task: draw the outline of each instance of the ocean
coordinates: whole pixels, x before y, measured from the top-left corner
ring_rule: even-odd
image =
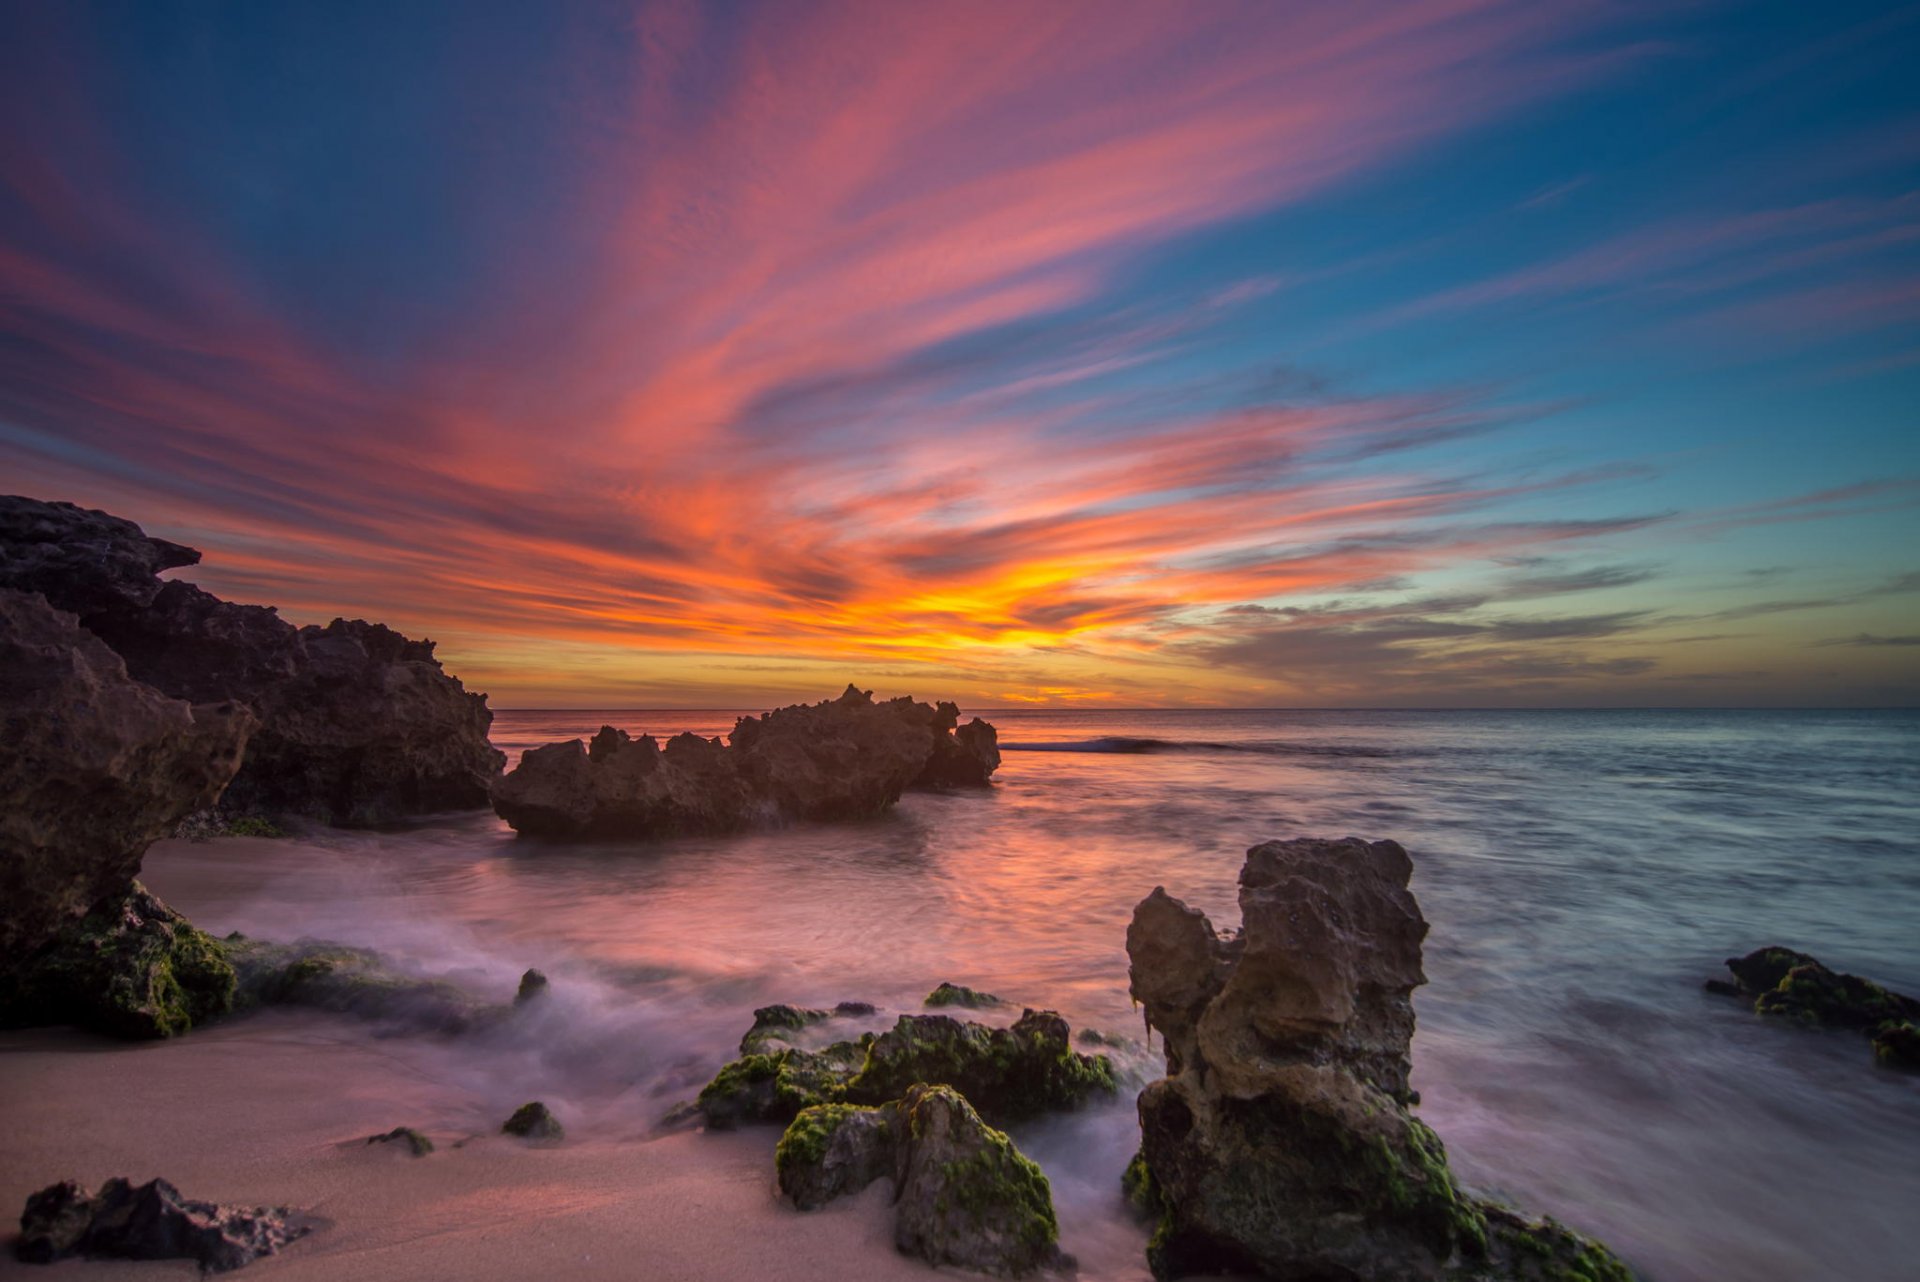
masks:
[[[145,876],[204,926],[278,938],[317,936],[383,949],[405,966],[505,998],[528,965],[552,977],[552,996],[535,1023],[462,1045],[389,1035],[383,1045],[452,1090],[445,1124],[475,1123],[538,1095],[568,1119],[569,1133],[638,1138],[728,1058],[757,1004],[875,1001],[882,1025],[948,979],[1133,1040],[1117,1058],[1136,1085],[1159,1069],[1127,994],[1124,933],[1133,905],[1158,885],[1232,926],[1236,875],[1246,846],[1295,835],[1394,838],[1414,854],[1414,891],[1430,923],[1413,1082],[1466,1183],[1605,1239],[1651,1282],[1913,1279],[1913,1209],[1920,1206],[1920,1078],[1877,1068],[1864,1037],[1773,1023],[1701,989],[1725,958],[1773,942],[1920,994],[1920,713],[1793,711],[1292,712],[1288,711],[991,711],[1006,758],[991,790],[911,794],[883,819],[709,838],[564,846],[517,838],[489,814],[453,816],[381,832],[320,831],[272,856],[240,859],[217,842],[155,851]],[[1144,1232],[1122,1213],[1116,1181],[1137,1140],[1130,1093],[1108,1105],[1014,1130],[1052,1179],[1065,1242],[1089,1277],[1141,1276]],[[634,732],[725,734],[734,712],[518,711],[497,713],[494,740],[509,753],[613,723]]]

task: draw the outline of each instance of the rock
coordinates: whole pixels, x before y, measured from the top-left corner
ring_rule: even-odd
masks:
[[[941,1007],[956,1006],[972,1009],[988,1008],[1005,1004],[998,996],[943,981],[925,999],[923,1004],[930,1007]]]
[[[980,1111],[997,1122],[1017,1121],[1049,1111],[1074,1109],[1096,1094],[1111,1094],[1116,1088],[1111,1062],[1104,1056],[1086,1056],[1071,1049],[1069,1024],[1056,1013],[1027,1010],[1011,1028],[994,1028],[941,1015],[902,1015],[893,1028],[873,1039],[859,1072],[846,1083],[846,1098],[854,1102],[875,1103],[902,1097],[918,1083],[946,1083],[956,1088]]]
[[[133,523],[66,504],[0,497],[0,587],[38,591],[119,654],[132,678],[179,700],[244,702],[260,720],[226,800],[235,810],[307,816],[335,823],[377,823],[411,814],[482,806],[504,759],[486,739],[491,718],[482,695],[470,694],[434,660],[432,641],[413,641],[381,625],[353,619],[296,629],[269,608],[228,603],[189,583],[158,580],[158,571],[198,563],[197,551],[145,536]]]
[[[549,991],[550,983],[547,977],[539,970],[530,968],[522,975],[515,998],[515,1006],[524,1005],[543,996]]]
[[[634,737],[605,725],[588,744],[576,739],[533,748],[492,790],[496,812],[521,834],[574,839],[726,832],[781,821],[866,818],[881,813],[917,782],[984,784],[998,761],[992,727],[981,721],[963,729],[967,746],[954,736],[952,704],[937,709],[902,698],[880,704],[851,686],[839,698],[739,719],[727,743],[683,733],[661,746],[650,736]]]
[[[124,896],[104,902],[83,918],[64,927],[23,964],[0,979],[0,1022],[10,1026],[70,1024],[110,1035],[136,1039],[173,1037],[232,1009],[237,979],[222,944],[180,917],[136,882]]]
[[[1005,1134],[986,1125],[965,1098],[948,1085],[914,1086],[901,1101],[901,1127],[909,1136],[896,1192],[895,1248],[940,1267],[946,1265],[1014,1278],[1063,1263],[1048,1181],[1037,1165],[1020,1153]]]
[[[896,1149],[903,1134],[898,1130],[899,1112],[896,1104],[873,1107],[823,1103],[803,1109],[787,1128],[776,1149],[776,1171],[780,1190],[801,1210],[813,1210],[837,1197],[858,1192],[877,1179],[895,1175]]]
[[[1069,1025],[1055,1013],[1028,1011],[1010,1028],[993,1028],[940,1015],[902,1015],[891,1030],[811,1050],[789,1047],[752,1051],[725,1065],[701,1093],[698,1102],[710,1125],[723,1130],[747,1121],[790,1121],[803,1109],[817,1105],[843,1103],[879,1105],[902,1097],[911,1086],[927,1082],[952,1083],[992,1119],[1013,1121],[1051,1110],[1076,1108],[1093,1095],[1116,1090],[1111,1063],[1103,1056],[1086,1056],[1071,1050]],[[742,1045],[767,1047],[768,1032],[749,1032]]]
[[[366,1144],[395,1143],[404,1144],[413,1157],[423,1157],[435,1151],[434,1143],[425,1135],[416,1129],[408,1127],[398,1127],[389,1132],[368,1137]]]
[[[753,1025],[742,1038],[739,1046],[742,1056],[773,1050],[773,1043],[789,1044],[794,1040],[792,1034],[835,1017],[835,1012],[778,1004],[755,1009]]]
[[[502,1133],[535,1140],[556,1141],[564,1139],[564,1128],[543,1102],[534,1101],[523,1105],[501,1126]]]
[[[1877,1062],[1893,1067],[1920,1067],[1920,1033],[1916,1032],[1915,1021],[1920,1020],[1920,1000],[1892,991],[1860,977],[1832,970],[1810,955],[1773,945],[1725,962],[1735,981],[1708,980],[1708,991],[1749,1000],[1757,1013],[1790,1017],[1810,1025],[1870,1031]]]
[[[286,1005],[313,1008],[404,1027],[411,1031],[460,1034],[499,1024],[511,1016],[516,1007],[487,1004],[451,984],[398,974],[376,952],[325,941],[305,941],[289,945],[255,940],[234,933],[220,943],[237,977],[233,1006],[237,1010]]]
[[[1003,1133],[986,1125],[961,1094],[948,1085],[915,1084],[899,1100],[872,1107],[826,1104],[802,1110],[785,1132],[775,1153],[780,1189],[800,1210],[812,1210],[839,1196],[855,1193],[885,1175],[895,1183],[895,1243],[898,1250],[933,1263],[1004,1276],[1019,1276],[1066,1263],[1057,1246],[1057,1226],[1047,1178]]]
[[[71,1256],[144,1260],[193,1259],[207,1272],[230,1271],[276,1251],[309,1232],[308,1226],[293,1222],[287,1208],[239,1208],[186,1199],[168,1182],[157,1179],[138,1186],[118,1177],[105,1183],[96,1194],[71,1181],[51,1186],[28,1198],[15,1253],[26,1263],[48,1263]]]
[[[122,661],[102,642],[38,596],[0,589],[0,731],[7,745],[0,757],[0,959],[27,957],[96,904],[127,894],[147,845],[169,833],[185,815],[213,804],[237,769],[255,718],[234,703],[190,705],[131,680]],[[84,554],[85,543],[21,565],[20,550],[0,539],[0,561],[33,582],[47,576],[62,556]],[[0,531],[5,529],[9,510],[0,503]]]
[[[1465,1194],[1452,1177],[1439,1137],[1411,1115],[1409,1081],[1413,988],[1424,982],[1420,951],[1427,927],[1408,888],[1412,863],[1398,844],[1352,840],[1274,842],[1250,850],[1241,874],[1241,930],[1222,940],[1205,916],[1157,889],[1137,906],[1127,937],[1132,993],[1164,1040],[1168,1074],[1141,1094],[1142,1155],[1126,1181],[1143,1208],[1161,1215],[1148,1255],[1157,1277],[1231,1269],[1276,1277],[1367,1279],[1371,1282],[1578,1277],[1590,1282],[1626,1282],[1627,1269],[1603,1248],[1551,1222],[1533,1223]]]

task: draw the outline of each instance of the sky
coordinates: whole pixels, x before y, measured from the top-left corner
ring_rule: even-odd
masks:
[[[1430,0],[1401,3],[631,3],[28,4],[0,10],[0,490],[104,508],[207,553],[183,578],[302,623],[361,615],[437,641],[446,666],[501,707],[759,707],[860,686],[986,707],[1920,705],[1920,15],[1920,6]]]

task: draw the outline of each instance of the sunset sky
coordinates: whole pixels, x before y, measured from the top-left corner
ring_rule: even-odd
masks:
[[[447,666],[499,706],[754,707],[861,685],[989,706],[1920,704],[1920,8],[1855,4],[1261,3],[453,4],[9,4],[0,26],[0,490],[103,507],[207,553],[188,579],[305,622],[359,614],[438,641]]]

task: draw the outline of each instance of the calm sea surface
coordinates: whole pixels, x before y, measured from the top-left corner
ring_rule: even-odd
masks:
[[[517,839],[490,815],[461,816],[383,834],[324,832],[239,868],[218,844],[173,847],[149,862],[149,880],[211,928],[338,938],[387,950],[409,967],[505,997],[526,965],[548,971],[555,996],[535,1025],[476,1047],[413,1049],[491,1110],[539,1094],[567,1116],[570,1134],[635,1135],[727,1058],[757,1004],[861,999],[908,1011],[940,980],[954,980],[1137,1039],[1141,1024],[1126,995],[1124,932],[1133,905],[1157,884],[1232,925],[1234,880],[1247,845],[1299,835],[1393,837],[1414,852],[1414,891],[1432,924],[1414,1053],[1422,1109],[1470,1183],[1605,1237],[1653,1282],[1914,1279],[1920,1202],[1920,1079],[1875,1068],[1865,1039],[1768,1023],[1700,989],[1723,957],[1775,941],[1920,994],[1920,713],[1649,712],[993,712],[1007,756],[991,791],[911,795],[885,819],[706,839],[564,847]],[[1067,1244],[1091,1277],[1138,1274],[1142,1234],[1119,1214],[1114,1184],[1136,1138],[1130,1095],[1111,1106],[1015,1132],[1053,1178]],[[725,734],[730,712],[501,712],[494,738],[509,753],[613,723],[636,732]],[[1139,1081],[1158,1066],[1139,1048],[1120,1057]]]

